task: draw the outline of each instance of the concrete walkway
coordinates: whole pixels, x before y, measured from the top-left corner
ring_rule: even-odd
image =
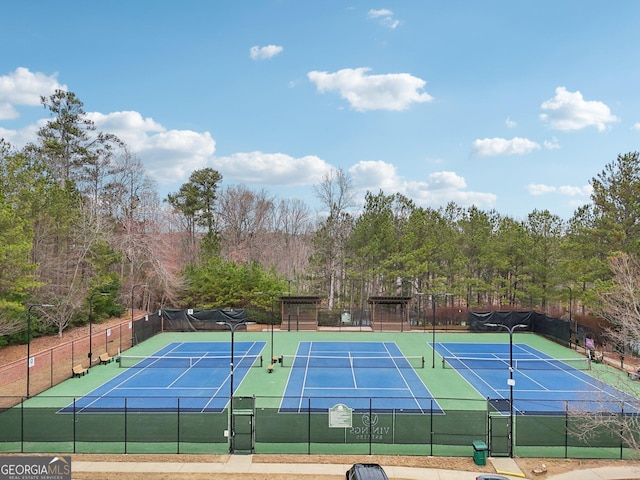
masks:
[[[231,455],[226,462],[196,463],[164,462],[108,462],[74,461],[72,465],[72,473],[102,472],[195,473],[205,473],[209,474],[224,473],[272,474],[296,474],[300,475],[317,474],[343,476],[351,465],[343,464],[300,464],[278,463],[253,463],[251,455]],[[469,480],[475,478],[480,472],[455,471],[451,470],[389,466],[382,465],[391,480],[399,478],[410,480]],[[640,479],[640,463],[638,466],[606,467],[575,471],[545,478],[545,480],[617,480]],[[516,475],[509,475],[508,472],[501,473],[513,479],[526,478],[517,468]],[[513,465],[504,465],[497,463],[498,467],[513,469]]]

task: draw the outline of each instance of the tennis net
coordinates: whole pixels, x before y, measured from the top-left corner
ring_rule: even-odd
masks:
[[[548,359],[513,359],[513,368],[516,370],[569,370],[573,369],[582,370],[590,370],[590,361],[586,358],[570,358],[558,359],[550,358]],[[498,369],[509,368],[510,363],[509,359],[497,358],[473,357],[463,357],[445,356],[441,359],[443,368],[467,369]]]
[[[231,356],[201,356],[197,357],[165,356],[139,356],[121,355],[118,359],[120,368],[180,368],[184,369],[191,368],[230,368],[231,360]],[[234,356],[234,368],[262,367],[263,363],[261,355]]]
[[[411,368],[424,368],[425,364],[425,360],[423,356],[334,356],[315,355],[307,356],[285,355],[278,358],[283,367],[302,368],[388,368],[396,369]]]

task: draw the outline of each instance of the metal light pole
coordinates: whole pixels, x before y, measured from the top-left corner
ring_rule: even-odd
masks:
[[[436,302],[438,296],[448,296],[452,294],[448,293],[433,293],[429,295],[431,295],[432,301],[432,315],[433,319],[432,324],[432,368],[435,368],[435,348],[436,344],[435,339],[436,332],[435,326],[436,320],[435,315],[436,317]]]
[[[229,453],[233,453],[234,449],[233,439],[234,435],[233,426],[233,404],[234,382],[234,333],[239,326],[247,324],[245,319],[235,321],[229,320],[215,322],[220,325],[226,325],[231,330],[231,342],[230,365],[230,383],[229,406],[229,425],[228,429],[229,441]]]
[[[30,398],[30,372],[31,364],[30,362],[31,358],[30,354],[31,332],[31,310],[35,307],[52,307],[55,305],[47,304],[32,304],[28,306],[27,315],[27,356],[26,395],[27,398]]]
[[[266,295],[270,296],[271,302],[271,318],[270,322],[271,342],[270,341],[271,347],[271,352],[270,363],[273,363],[274,353],[274,323],[275,319],[274,314],[274,299],[276,295],[281,295],[282,292],[256,292],[256,295]]]
[[[436,296],[437,295],[433,294],[431,295],[432,299],[432,368],[435,368],[435,350],[436,346],[435,339],[436,309]]]
[[[421,318],[421,297],[426,294],[422,292],[416,292],[415,295],[418,296],[418,325],[420,324]],[[425,321],[422,326],[423,326],[423,331],[427,330],[426,329],[426,318]]]
[[[146,284],[136,284],[132,286],[131,291],[131,325],[132,331],[131,346],[134,346],[134,342],[136,341],[135,333],[134,314],[134,291],[136,287],[140,287],[145,288],[149,286]]]
[[[569,348],[571,348],[571,344],[572,324],[572,288],[566,285],[562,287],[569,289]],[[575,339],[576,347],[577,347],[578,336],[578,332],[577,323],[576,324],[575,334],[576,333]]]
[[[509,431],[509,456],[513,458],[513,445],[514,441],[513,436],[513,421],[514,413],[513,400],[514,398],[513,393],[513,389],[515,385],[515,381],[513,377],[513,332],[518,328],[526,328],[528,325],[521,324],[517,324],[510,327],[504,324],[486,323],[484,325],[488,327],[497,327],[504,328],[509,334],[509,378],[508,382],[509,388],[509,404],[510,408]]]
[[[92,308],[93,304],[93,300],[94,296],[109,296],[110,294],[106,292],[95,292],[90,295],[89,306],[90,306],[89,313],[89,350],[88,354],[89,364],[88,368],[91,368],[92,364],[92,330],[93,310]]]

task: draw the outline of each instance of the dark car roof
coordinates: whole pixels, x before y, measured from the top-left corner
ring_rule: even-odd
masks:
[[[350,470],[356,472],[356,478],[359,480],[389,480],[382,468],[379,464],[367,463],[359,463],[353,465]]]

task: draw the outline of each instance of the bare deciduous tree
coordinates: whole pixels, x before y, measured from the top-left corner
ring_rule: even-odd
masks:
[[[339,214],[354,206],[354,195],[351,176],[346,172],[340,168],[332,171],[324,176],[321,182],[313,187],[313,192],[326,210],[327,214],[334,212]]]
[[[609,325],[606,330],[608,339],[620,350],[623,355],[637,353],[640,342],[640,260],[632,254],[620,253],[610,259],[610,267],[613,278],[605,285],[601,285],[598,294],[598,301],[593,308],[593,312],[606,320]]]
[[[262,252],[258,250],[270,233],[271,219],[274,213],[274,205],[273,198],[268,195],[265,190],[254,192],[242,185],[228,187],[222,191],[218,199],[218,214],[223,234],[223,251],[231,258],[248,262],[260,259]]]
[[[324,176],[322,181],[314,187],[314,192],[327,212],[327,219],[318,227],[315,239],[314,260],[324,281],[323,289],[328,290],[328,301],[330,309],[334,306],[337,292],[341,292],[341,286],[346,274],[344,251],[346,238],[351,227],[351,218],[348,214],[348,210],[354,205],[353,198],[352,181],[350,175],[339,168]]]
[[[0,301],[0,336],[13,334],[25,329],[26,327],[26,323],[24,319],[15,315],[4,311],[6,302]],[[15,308],[10,308],[10,310],[15,310]]]
[[[640,339],[640,261],[634,256],[623,252],[612,256],[609,263],[612,275],[611,280],[599,286],[597,301],[592,310],[597,315],[606,320],[608,324],[606,330],[608,339],[623,356],[637,355]],[[605,379],[607,383],[612,383],[622,392],[628,392],[632,395],[621,394],[621,398],[614,398],[610,393],[595,394],[588,402],[589,410],[571,412],[580,418],[579,426],[572,434],[586,440],[596,438],[604,433],[620,440],[621,444],[640,454],[640,403],[637,399],[640,395],[640,382],[632,382],[624,373],[618,377],[617,384],[609,376]]]

